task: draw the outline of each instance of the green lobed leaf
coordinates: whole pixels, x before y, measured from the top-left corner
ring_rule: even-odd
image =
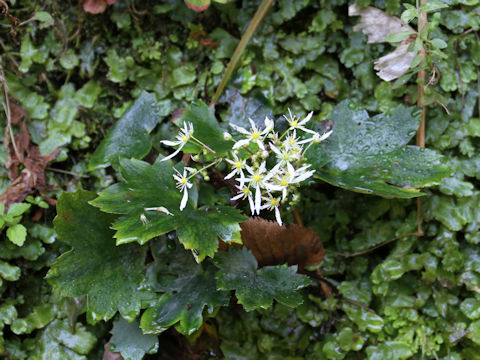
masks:
[[[113,127],[94,152],[89,163],[89,170],[95,170],[107,167],[118,160],[121,157],[143,158],[150,150],[152,146],[152,141],[149,134],[157,124],[161,118],[154,93],[142,92],[133,104]]]
[[[35,340],[36,345],[32,354],[28,359],[35,360],[82,360],[86,359],[86,355],[92,350],[97,340],[95,336],[87,330],[83,324],[77,322],[75,333],[72,333],[67,320],[60,320],[56,319],[47,326],[45,330],[40,333]]]
[[[104,319],[108,320],[119,310],[123,317],[131,318],[140,312],[140,304],[145,295],[138,287],[143,277],[145,254],[145,249],[133,244],[116,247],[113,237],[113,231],[109,228],[115,216],[103,213],[88,204],[96,195],[91,192],[80,190],[74,193],[63,193],[60,197],[57,204],[57,216],[54,221],[55,229],[61,241],[72,246],[72,250],[61,255],[52,266],[46,277],[50,284],[54,287],[64,296],[75,297],[88,294],[87,310],[91,312],[94,320]]]
[[[240,249],[231,249],[227,252],[223,252],[217,255],[213,261],[220,271],[216,274],[217,282],[217,288],[220,290],[235,290],[238,301],[247,312],[259,308],[270,308],[274,299],[281,303],[291,307],[296,307],[302,303],[303,299],[298,290],[311,284],[310,278],[296,273],[296,266],[267,266],[257,270],[257,261],[250,251],[245,248]]]
[[[438,184],[442,178],[449,175],[450,171],[447,166],[442,164],[440,155],[434,151],[413,146],[406,146],[415,134],[419,124],[418,111],[414,108],[408,108],[402,105],[398,106],[388,114],[380,114],[370,118],[366,111],[357,109],[356,105],[348,101],[342,101],[335,109],[331,116],[334,123],[333,133],[327,140],[311,147],[307,154],[308,159],[316,170],[316,177],[333,185],[359,192],[378,195],[386,197],[415,197],[423,195],[417,188]]]
[[[153,307],[146,310],[141,319],[141,327],[144,333],[159,333],[174,325],[181,333],[190,334],[199,329],[203,321],[202,314],[206,306],[208,313],[212,314],[216,307],[229,305],[229,293],[217,289],[215,279],[214,269],[210,266],[206,270],[198,264],[178,246],[169,250],[164,242],[155,242],[152,250],[155,260],[148,268],[148,281],[143,285],[151,290],[165,293]]]
[[[218,237],[227,242],[241,243],[239,222],[247,220],[238,210],[228,206],[205,206],[197,209],[189,202],[183,211],[178,210],[182,194],[176,188],[175,181],[172,176],[175,172],[171,160],[162,162],[160,158],[152,165],[136,159],[129,160],[121,159],[120,164],[120,171],[125,182],[115,184],[100,193],[98,197],[90,203],[99,207],[102,211],[124,215],[116,220],[112,227],[116,231],[115,236],[118,244],[136,241],[142,244],[155,237],[176,230],[180,241],[187,250],[192,250],[199,263],[207,256],[213,257],[218,248]],[[145,211],[145,208],[163,207],[169,210],[174,216],[154,210]],[[147,222],[142,222],[140,218],[143,214]]]
[[[110,350],[121,354],[124,360],[142,360],[145,354],[152,354],[157,352],[159,344],[158,341],[158,337],[151,335],[144,335],[140,329],[138,321],[128,322],[121,317],[115,321],[111,332],[113,336],[110,342]]]
[[[10,241],[16,245],[20,247],[23,246],[24,243],[26,239],[27,232],[26,227],[20,224],[16,224],[12,226],[10,226],[7,230],[7,236]]]
[[[30,204],[24,203],[13,203],[9,208],[7,214],[11,216],[19,216],[28,210],[31,206]]]

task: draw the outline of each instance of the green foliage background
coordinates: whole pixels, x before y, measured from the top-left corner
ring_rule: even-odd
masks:
[[[307,226],[313,227],[321,236],[328,253],[320,268],[336,289],[333,296],[325,300],[317,287],[303,291],[304,303],[294,310],[278,303],[269,309],[246,312],[235,306],[220,311],[206,323],[219,331],[216,339],[204,358],[213,358],[222,351],[226,359],[480,359],[480,225],[478,180],[480,176],[479,138],[480,134],[479,90],[480,43],[477,34],[480,27],[479,0],[446,0],[449,8],[428,16],[435,25],[434,36],[447,42],[447,58],[435,64],[442,77],[434,87],[448,99],[449,115],[438,105],[427,108],[427,147],[441,151],[454,173],[422,199],[425,237],[403,237],[363,256],[341,256],[363,251],[401,235],[416,231],[416,201],[388,199],[358,194],[319,182],[304,192],[299,208]],[[154,149],[163,154],[158,141],[175,133],[169,114],[199,98],[209,102],[229,59],[260,2],[247,0],[213,5],[205,12],[195,13],[179,0],[138,2],[133,10],[131,1],[119,1],[102,15],[82,15],[82,26],[77,36],[77,1],[9,1],[11,14],[25,22],[42,9],[54,17],[32,21],[20,26],[14,39],[5,19],[1,18],[0,43],[9,91],[30,114],[28,124],[33,140],[45,155],[61,145],[61,151],[52,167],[69,171],[74,175],[48,171],[48,183],[56,186],[50,196],[82,188],[101,192],[114,181],[114,173],[92,155],[98,144],[144,89],[155,94],[158,104],[154,112],[164,120],[158,124],[138,124],[140,136],[151,138]],[[375,76],[372,61],[390,50],[389,44],[367,44],[364,34],[351,30],[358,19],[347,17],[348,1],[277,0],[251,40],[232,82],[215,110],[223,120],[240,123],[247,113],[262,119],[267,113],[277,118],[288,110],[301,115],[313,110],[319,128],[337,103],[345,99],[354,99],[371,112],[384,112],[404,103],[415,102],[417,87],[413,81],[395,89]],[[9,359],[100,359],[113,322],[96,322],[83,313],[85,298],[61,298],[43,278],[57,256],[71,248],[57,241],[51,222],[56,212],[51,207],[39,224],[30,220],[33,210],[22,215],[28,236],[22,247],[14,244],[4,235],[0,241],[0,356]],[[402,8],[399,0],[359,1],[358,6],[372,5],[399,17]],[[117,319],[113,334],[119,338],[128,326]],[[143,339],[145,353],[155,345],[154,339]],[[2,169],[2,189],[10,183]],[[168,341],[167,335],[160,336],[160,343]],[[5,148],[0,159],[5,162]],[[116,159],[109,159],[116,168]]]

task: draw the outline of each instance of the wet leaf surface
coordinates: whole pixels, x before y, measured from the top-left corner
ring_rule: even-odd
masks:
[[[205,270],[200,264],[196,264],[192,257],[183,251],[179,245],[169,249],[163,244],[159,245],[158,241],[153,247],[155,262],[148,267],[148,280],[144,286],[151,290],[164,293],[159,299],[154,306],[146,310],[141,319],[141,327],[144,332],[156,334],[162,332],[172,325],[176,325],[177,330],[184,334],[190,334],[201,327],[203,320],[203,313],[211,314],[216,307],[228,305],[230,296],[228,292],[221,290],[217,290],[213,267],[209,266]]]
[[[128,322],[121,317],[115,321],[111,334],[114,335],[110,341],[110,349],[113,351],[121,354],[124,360],[142,360],[145,354],[157,353],[159,344],[157,336],[149,335],[144,335],[139,327],[139,321]]]
[[[121,118],[116,123],[94,152],[89,163],[89,170],[95,170],[107,167],[113,163],[117,163],[119,158],[123,157],[128,158],[136,158],[140,159],[147,155],[152,146],[152,141],[149,134],[161,119],[160,111],[154,94],[143,92]]]
[[[239,223],[247,219],[239,211],[229,206],[204,206],[200,208],[194,208],[192,201],[188,202],[186,207],[183,211],[179,210],[181,194],[176,188],[175,181],[172,176],[175,172],[171,161],[162,162],[160,158],[153,165],[137,160],[122,160],[120,164],[122,176],[126,182],[115,184],[100,193],[98,198],[90,202],[95,206],[99,206],[102,211],[124,215],[117,219],[111,227],[116,231],[115,236],[118,244],[137,241],[142,244],[157,236],[176,230],[178,238],[185,248],[192,251],[199,262],[207,256],[213,257],[218,248],[218,237],[227,242],[240,242],[240,228]],[[169,215],[160,211],[144,209],[153,207],[164,207],[174,215]],[[143,223],[139,217],[143,214],[147,221]]]
[[[216,275],[217,281],[217,288],[221,290],[234,290],[239,303],[242,304],[246,311],[251,311],[260,308],[270,308],[274,299],[283,304],[293,307],[300,305],[303,301],[302,295],[297,291],[311,284],[310,278],[296,273],[297,267],[277,266],[267,266],[257,270],[257,261],[250,251],[245,248],[239,249],[231,249],[227,252],[221,252],[213,260],[215,264],[220,270]]]
[[[331,184],[355,191],[389,197],[416,197],[423,194],[417,188],[439,184],[442,178],[449,175],[450,171],[448,167],[442,163],[441,156],[434,151],[407,145],[416,132],[419,122],[418,112],[413,108],[408,108],[402,105],[398,106],[388,114],[380,114],[370,118],[366,111],[358,109],[352,102],[344,101],[335,107],[330,119],[334,122],[333,134],[325,141],[312,147],[306,155],[316,170],[315,176]]]
[[[143,277],[143,266],[145,259],[145,249],[135,244],[116,246],[110,226],[114,219],[114,215],[103,213],[87,203],[95,197],[94,193],[80,190],[75,193],[63,193],[59,199],[57,207],[58,215],[54,221],[55,229],[62,242],[73,247],[70,251],[61,255],[52,266],[47,275],[47,280],[64,296],[75,296],[88,295],[87,310],[91,312],[93,321],[103,319],[108,320],[119,310],[123,317],[131,318],[140,312],[140,302],[146,295],[137,289]]]

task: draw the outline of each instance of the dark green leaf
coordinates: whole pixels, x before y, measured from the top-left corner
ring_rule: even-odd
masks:
[[[215,257],[214,262],[220,269],[216,276],[218,284],[217,288],[221,290],[235,290],[239,303],[242,304],[246,311],[250,311],[259,308],[266,308],[270,307],[274,299],[283,304],[293,307],[300,305],[303,301],[302,295],[297,291],[311,284],[310,278],[296,273],[296,266],[289,267],[285,266],[268,266],[257,270],[257,261],[250,251],[245,248],[240,249],[231,249],[227,252],[222,252]]]
[[[209,107],[200,100],[195,100],[185,112],[183,116],[178,123],[182,127],[184,122],[189,122],[193,124],[194,128],[193,136],[205,144],[220,155],[232,149],[233,143],[224,139],[223,132],[224,132],[220,127],[215,117],[213,107]]]
[[[139,322],[135,321],[130,323],[120,317],[114,324],[112,331],[113,336],[110,343],[110,350],[121,354],[124,360],[142,360],[145,354],[152,354],[158,352],[158,337],[151,335],[144,335],[139,327]]]
[[[57,209],[58,214],[54,221],[55,229],[61,241],[73,247],[72,251],[62,254],[52,266],[47,275],[48,281],[64,296],[74,297],[88,294],[87,310],[91,311],[93,320],[110,319],[119,310],[122,315],[127,318],[132,318],[137,315],[140,309],[140,303],[145,294],[137,289],[143,277],[143,267],[145,259],[145,250],[137,245],[116,246],[110,226],[115,216],[103,213],[88,204],[96,195],[91,192],[80,190],[75,193],[63,193],[58,200]]]
[[[115,184],[100,193],[98,198],[91,202],[94,206],[99,206],[102,211],[124,215],[115,222],[112,227],[117,231],[115,235],[118,244],[136,241],[142,244],[157,236],[176,230],[178,238],[185,248],[193,251],[199,262],[207,256],[213,257],[218,247],[218,237],[227,242],[240,242],[240,228],[238,223],[247,220],[239,211],[229,206],[214,206],[195,209],[189,201],[183,211],[179,210],[181,195],[177,189],[173,177],[174,171],[172,161],[161,162],[159,158],[153,165],[137,160],[124,160],[120,161],[121,174],[125,182]],[[174,215],[169,215],[163,212],[153,210],[145,211],[145,208],[164,207]],[[142,222],[140,218],[143,214],[147,222]]]
[[[143,158],[150,150],[152,146],[152,141],[149,134],[157,124],[161,117],[156,99],[154,94],[143,92],[140,96],[113,127],[94,152],[89,163],[89,170],[95,170],[104,168],[116,162],[120,157],[135,158]]]
[[[228,292],[217,290],[213,268],[209,267],[206,271],[178,246],[168,250],[164,242],[155,242],[152,249],[155,261],[148,269],[148,282],[144,285],[149,289],[165,293],[158,302],[144,313],[141,320],[141,327],[145,333],[159,333],[176,324],[177,330],[185,334],[191,334],[201,326],[203,321],[202,313],[207,306],[207,313],[212,313],[216,307],[228,305],[229,297]]]
[[[422,194],[416,188],[437,184],[444,177],[450,173],[449,168],[441,163],[441,156],[434,151],[406,145],[415,134],[419,124],[418,111],[414,108],[408,108],[402,105],[397,107],[389,114],[380,114],[370,118],[367,112],[356,108],[355,104],[344,101],[337,106],[331,116],[334,123],[333,133],[327,140],[319,144],[314,145],[307,154],[309,160],[317,171],[316,177],[334,185],[349,189],[354,191],[379,195],[387,197],[416,197]]]

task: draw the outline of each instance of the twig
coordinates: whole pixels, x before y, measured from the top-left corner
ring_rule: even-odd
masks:
[[[359,307],[366,311],[370,312],[371,313],[376,314],[376,313],[373,309],[369,308],[366,306],[356,301],[349,298],[343,297],[341,299],[351,304]]]
[[[84,178],[88,178],[90,177],[89,175],[85,175],[72,172],[61,169],[49,167],[46,167],[45,170],[64,174],[69,175],[76,177]]]
[[[420,233],[416,232],[414,233],[410,233],[401,235],[388,240],[381,243],[371,248],[358,252],[349,254],[341,253],[336,253],[337,256],[341,256],[346,258],[359,256],[367,254],[377,249],[386,245],[402,238],[408,237],[411,236],[416,236],[418,237],[423,235],[423,233]]]
[[[7,120],[7,126],[10,137],[15,154],[18,160],[22,161],[23,157],[18,150],[15,140],[11,124],[11,112],[7,85],[3,68],[3,60],[0,55],[0,82],[2,85],[2,93],[4,97],[5,103],[2,102]]]
[[[421,119],[420,125],[417,132],[417,146],[424,148],[425,146],[425,130],[426,108],[423,103],[424,86],[425,78],[425,72],[423,69],[419,71],[418,76],[419,83],[418,84],[418,92],[417,105],[422,108]],[[423,236],[422,224],[422,220],[421,205],[422,201],[420,197],[417,200],[417,233],[419,236]],[[427,14],[424,10],[420,14],[418,24],[418,33],[420,34],[422,30],[423,30],[427,23]],[[420,53],[423,61],[425,57],[425,48],[422,46]],[[421,0],[421,4],[425,4],[428,0]],[[418,0],[417,1],[417,8],[419,8],[418,4]]]
[[[295,220],[295,223],[303,227],[304,225],[303,221],[297,208],[295,207],[293,210],[293,216]]]
[[[82,26],[82,21],[83,11],[82,4],[82,0],[78,0],[78,13],[77,17],[78,17],[77,29],[74,34],[71,35],[68,40],[71,41],[73,40],[80,34]]]
[[[267,13],[274,1],[275,0],[263,0],[247,28],[235,50],[234,54],[233,54],[222,78],[217,88],[213,98],[210,104],[211,107],[217,102],[221,95],[228,81],[232,75],[241,56],[244,50],[250,39],[260,23]]]

